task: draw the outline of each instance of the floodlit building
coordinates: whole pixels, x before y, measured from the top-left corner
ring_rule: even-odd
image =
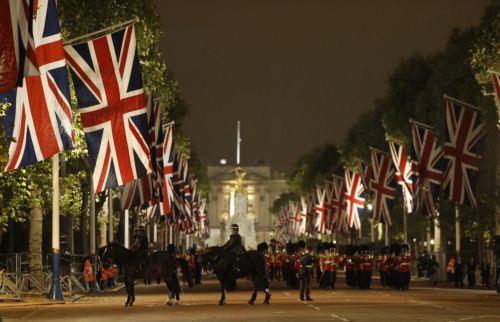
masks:
[[[206,241],[208,245],[222,245],[230,236],[230,224],[237,223],[240,227],[240,233],[246,248],[254,248],[257,244],[265,241],[269,242],[274,236],[274,227],[275,219],[270,210],[274,200],[282,193],[287,192],[287,185],[282,174],[272,172],[271,167],[266,165],[240,166],[218,165],[220,166],[208,166],[208,174],[211,186],[211,190],[209,194],[209,207],[208,211],[211,232],[210,238]]]

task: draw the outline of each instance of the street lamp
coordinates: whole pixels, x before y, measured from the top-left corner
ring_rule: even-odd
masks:
[[[368,211],[372,211],[373,210],[373,206],[372,203],[368,203],[367,205],[367,209]]]

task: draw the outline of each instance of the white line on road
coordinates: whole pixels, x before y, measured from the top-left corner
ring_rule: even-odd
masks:
[[[332,317],[339,319],[346,322],[349,321],[348,319],[341,317],[335,314],[331,314]]]
[[[291,294],[287,292],[283,292],[285,295],[290,296]]]

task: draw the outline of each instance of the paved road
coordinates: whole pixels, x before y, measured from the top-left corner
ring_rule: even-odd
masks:
[[[248,283],[240,282],[240,291],[228,293],[228,304],[223,308],[218,308],[216,304],[218,300],[217,286],[214,281],[206,281],[203,285],[194,289],[186,289],[179,306],[169,307],[165,305],[167,295],[163,286],[138,286],[135,307],[124,308],[125,295],[123,290],[117,293],[80,299],[76,302],[59,305],[0,306],[0,314],[5,322],[16,321],[102,321],[108,322],[119,321],[139,322],[144,321],[283,321],[302,321],[306,322],[327,321],[484,321],[500,321],[500,296],[492,291],[470,290],[462,290],[439,288],[415,287],[409,291],[402,292],[390,289],[383,289],[374,284],[374,289],[366,291],[347,289],[341,281],[339,289],[333,291],[313,290],[314,302],[299,302],[297,291],[286,289],[282,283],[273,283],[272,305],[261,305],[263,297],[260,293],[257,305],[251,306],[245,304],[250,296]]]

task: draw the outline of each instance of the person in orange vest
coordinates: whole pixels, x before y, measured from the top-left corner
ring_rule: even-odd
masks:
[[[106,262],[105,265],[104,265],[107,278],[107,286],[111,288],[116,286],[115,275],[115,270],[113,266],[108,262]]]
[[[90,256],[89,256],[84,259],[83,268],[85,285],[87,290],[90,290],[92,286],[95,281],[92,265],[90,258]]]
[[[448,263],[446,271],[447,271],[447,277],[448,281],[452,281],[454,280],[455,266],[455,261],[456,261],[454,256],[451,256],[451,257]]]
[[[103,291],[104,291],[105,287],[108,277],[107,271],[105,267],[101,262],[99,265],[100,278],[99,280],[100,286],[100,290]]]

